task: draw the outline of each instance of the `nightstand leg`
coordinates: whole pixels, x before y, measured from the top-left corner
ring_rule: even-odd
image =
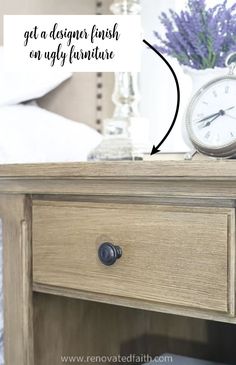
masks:
[[[33,331],[32,308],[32,289],[31,250],[31,205],[30,198],[23,195],[0,195],[0,218],[2,219],[3,233],[3,276],[4,298],[4,343],[5,365],[34,365],[33,352]]]

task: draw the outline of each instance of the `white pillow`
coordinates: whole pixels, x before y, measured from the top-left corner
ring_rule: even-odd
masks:
[[[46,94],[61,84],[62,82],[71,77],[72,74],[64,71],[59,71],[51,70],[47,72],[8,72],[4,71],[3,51],[3,47],[0,47],[0,106],[7,105],[17,104],[22,102],[39,98]]]
[[[24,163],[86,161],[88,153],[96,147],[101,141],[101,135],[93,129],[84,124],[72,121],[33,105],[16,105],[14,106],[6,106],[0,108],[0,164],[11,163]]]

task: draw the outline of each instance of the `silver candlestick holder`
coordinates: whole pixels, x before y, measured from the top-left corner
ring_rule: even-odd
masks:
[[[138,84],[139,74],[130,72],[119,72],[115,74],[115,85],[112,99],[115,105],[114,113],[112,118],[103,121],[103,132],[104,138],[98,147],[90,153],[89,160],[128,160],[143,159],[143,155],[148,150],[149,126],[148,121],[140,116],[139,108],[140,96]],[[141,9],[140,0],[114,0],[111,6],[112,13],[116,15],[137,15],[141,13]]]
[[[110,8],[113,14],[118,15],[139,15],[141,12],[141,7],[140,0],[114,0]]]

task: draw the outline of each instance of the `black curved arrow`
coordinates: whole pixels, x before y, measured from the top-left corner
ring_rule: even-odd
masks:
[[[179,112],[180,102],[180,88],[177,76],[176,76],[175,72],[172,67],[169,63],[160,52],[155,49],[150,43],[145,40],[142,41],[157,54],[166,64],[169,68],[174,78],[176,84],[177,94],[177,102],[176,109],[173,121],[172,121],[171,125],[163,139],[159,142],[157,146],[153,145],[153,148],[150,154],[151,155],[155,154],[161,151],[159,149],[168,137],[172,130],[174,126]]]

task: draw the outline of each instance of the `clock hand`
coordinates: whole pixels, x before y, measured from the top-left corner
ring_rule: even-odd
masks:
[[[236,107],[230,107],[230,108],[223,110],[221,109],[216,117],[215,117],[210,121],[207,123],[205,124],[208,125],[209,125],[216,119],[220,116],[222,116],[226,115],[226,111],[234,109]]]
[[[232,119],[236,120],[236,117],[233,116],[227,113],[225,113],[225,115]]]
[[[205,121],[209,119],[218,115],[220,113],[218,112],[213,114],[212,114],[196,122],[196,123],[200,123]]]
[[[196,122],[199,123],[200,123],[205,121],[211,118],[215,117],[219,115],[224,115],[225,112],[231,110],[235,108],[235,106],[229,108],[227,108],[229,109],[221,110],[217,113],[212,114],[204,118],[199,121]]]
[[[219,113],[213,118],[213,119],[205,124],[202,128],[204,128],[210,126],[212,122],[221,116],[225,114]]]
[[[225,109],[225,112],[231,110],[235,108],[235,106],[231,107],[227,109]]]

